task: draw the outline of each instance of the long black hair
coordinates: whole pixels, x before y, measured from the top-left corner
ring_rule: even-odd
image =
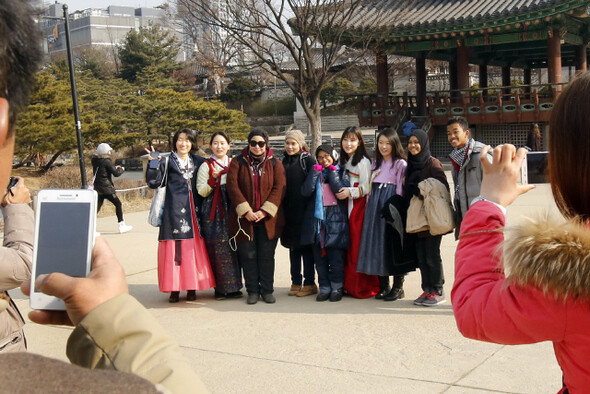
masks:
[[[340,156],[339,160],[341,165],[345,165],[350,158],[347,153],[343,150],[342,146],[342,142],[345,138],[349,136],[353,136],[359,140],[359,144],[352,158],[352,165],[355,166],[361,161],[363,157],[370,158],[367,152],[362,134],[360,130],[357,126],[350,126],[345,129],[341,137],[340,144]]]
[[[375,157],[375,169],[379,168],[382,164],[384,159],[378,147],[378,142],[380,137],[383,136],[387,138],[392,148],[392,162],[398,159],[405,159],[406,157],[405,151],[398,136],[397,132],[390,128],[388,128],[383,130],[378,134],[376,142]]]

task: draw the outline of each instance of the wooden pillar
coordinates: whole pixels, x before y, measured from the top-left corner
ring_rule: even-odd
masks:
[[[452,101],[456,101],[455,100],[458,96],[458,92],[454,91],[454,90],[458,89],[457,72],[457,64],[456,60],[452,60],[450,61],[449,62],[449,87],[452,92],[451,91],[450,97]]]
[[[426,77],[425,58],[421,57],[416,57],[416,89],[417,111],[417,116],[426,116],[427,113],[426,108]]]
[[[383,95],[387,97],[389,93],[388,68],[387,59],[387,54],[382,51],[377,51],[376,56],[376,63],[377,85],[377,93]]]
[[[479,64],[479,85],[480,89],[484,89],[482,91],[482,96],[487,97],[488,80],[487,63],[484,62]]]
[[[530,98],[530,93],[531,89],[530,86],[532,81],[531,74],[531,68],[527,66],[527,67],[523,69],[523,76],[524,82],[523,80],[524,85],[526,85],[524,88],[525,98]]]
[[[502,85],[503,87],[510,86],[511,84],[510,65],[503,65],[502,68],[501,72],[502,76]],[[508,99],[511,93],[509,88],[507,89],[503,89],[503,94],[505,95],[504,99]]]
[[[560,37],[559,30],[553,30],[548,40],[548,71],[549,82],[553,84],[560,84],[562,81],[562,74],[561,50]],[[555,89],[558,94],[561,90],[561,86],[557,85]]]
[[[457,79],[458,89],[469,89],[469,48],[462,45],[457,48]]]
[[[577,75],[586,71],[587,71],[587,46],[588,45],[584,44],[575,47],[576,51],[576,75]]]

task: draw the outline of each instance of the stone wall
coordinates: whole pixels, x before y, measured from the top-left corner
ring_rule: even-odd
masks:
[[[332,132],[343,131],[346,127],[353,126],[359,126],[359,123],[357,115],[340,115],[336,116],[322,116],[321,121],[321,125],[322,132]],[[303,114],[296,112],[294,115],[294,123],[296,128],[305,132],[308,130],[308,125],[309,123],[307,117]]]

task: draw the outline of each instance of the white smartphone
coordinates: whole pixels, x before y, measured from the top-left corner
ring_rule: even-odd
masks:
[[[79,190],[45,189],[38,192],[35,208],[35,228],[31,282],[30,305],[32,309],[59,310],[65,310],[65,306],[62,300],[39,292],[34,286],[36,278],[40,275],[56,272],[60,272],[75,277],[86,277],[90,271],[92,253],[96,228],[96,217],[97,195],[94,190]]]
[[[521,184],[537,184],[548,183],[547,170],[548,151],[541,151],[539,152],[528,152],[526,158],[523,162],[521,170]]]

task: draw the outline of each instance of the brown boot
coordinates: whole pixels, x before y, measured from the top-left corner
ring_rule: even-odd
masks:
[[[314,284],[312,285],[307,285],[302,287],[300,291],[295,294],[298,297],[302,297],[307,296],[318,293],[318,289],[316,285]]]
[[[290,296],[295,296],[300,290],[301,292],[302,286],[300,285],[292,284],[290,288],[290,290],[288,294]]]

